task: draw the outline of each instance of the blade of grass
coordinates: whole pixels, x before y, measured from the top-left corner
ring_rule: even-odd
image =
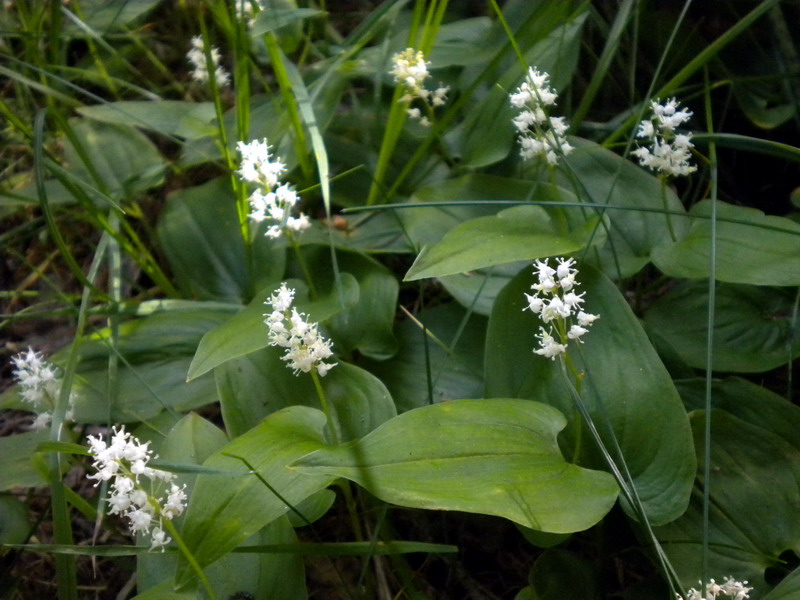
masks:
[[[624,0],[620,4],[615,18],[607,37],[606,43],[598,60],[591,78],[584,92],[580,104],[571,117],[570,122],[572,131],[577,130],[588,112],[601,86],[607,75],[622,39],[622,35],[631,19],[632,10],[635,5],[634,0]]]
[[[44,166],[43,162],[44,128],[46,109],[41,109],[35,118],[33,147],[34,151],[34,170],[37,193],[48,228],[56,245],[70,270],[83,286],[98,291],[86,278],[63,238],[58,227],[53,213],[49,203],[44,183]]]
[[[703,526],[702,545],[701,585],[700,589],[704,590],[709,577],[710,514],[711,466],[711,436],[713,369],[715,320],[716,264],[716,237],[718,185],[718,169],[716,145],[712,140],[708,147],[710,185],[709,198],[711,204],[710,225],[710,238],[707,323],[706,366],[705,379],[704,451],[702,522]],[[711,99],[708,69],[704,67],[706,124],[708,135],[713,135],[714,130],[713,109]]]
[[[673,77],[654,93],[649,93],[648,97],[658,98],[667,97],[672,94],[692,75],[702,68],[726,46],[742,33],[759,18],[776,5],[779,0],[764,0],[734,25],[705,48]],[[625,135],[641,118],[641,111],[635,111],[605,140],[604,145],[608,146]]]

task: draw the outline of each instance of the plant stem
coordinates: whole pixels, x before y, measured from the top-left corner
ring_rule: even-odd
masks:
[[[185,544],[173,523],[168,519],[164,519],[163,524],[178,546],[179,549],[197,575],[210,600],[216,600],[216,597],[208,579],[201,567],[186,544]]]

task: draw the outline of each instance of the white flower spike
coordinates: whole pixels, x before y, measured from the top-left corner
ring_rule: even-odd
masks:
[[[674,98],[669,100],[664,104],[660,104],[656,101],[651,102],[651,117],[640,122],[636,137],[645,141],[648,145],[639,147],[630,153],[638,159],[640,165],[667,176],[679,176],[688,175],[696,171],[697,167],[691,164],[691,150],[694,146],[691,140],[691,133],[682,134],[676,132],[676,128],[683,124],[691,117],[693,113],[680,107]]]
[[[30,428],[34,430],[41,430],[48,427],[52,418],[52,413],[61,390],[62,382],[55,368],[46,361],[40,353],[28,348],[27,352],[22,352],[12,357],[12,362],[15,367],[13,374],[20,389],[20,397],[27,403],[31,405],[31,410],[38,413]],[[69,422],[74,419],[73,410],[74,397],[71,393],[69,400],[69,406],[65,417]]]
[[[747,581],[741,582],[734,580],[732,576],[728,576],[723,584],[718,584],[714,579],[710,579],[705,588],[705,595],[700,591],[694,588],[689,589],[685,596],[676,593],[676,600],[682,600],[715,600],[718,598],[729,598],[733,600],[744,600],[749,598],[749,593],[753,588],[747,586]]]
[[[279,289],[264,303],[272,307],[272,313],[264,313],[270,345],[285,348],[285,354],[281,357],[295,373],[316,371],[322,378],[337,364],[323,362],[332,356],[331,342],[318,333],[318,324],[307,321],[307,315],[300,313],[292,306],[295,290],[282,283]]]
[[[557,164],[560,157],[568,155],[573,149],[565,137],[568,126],[563,117],[549,117],[549,109],[556,104],[557,94],[549,85],[549,74],[530,67],[524,81],[510,97],[510,104],[522,111],[511,120],[518,133],[521,149],[520,154],[525,159],[531,159],[537,156],[543,156],[551,166]]]
[[[191,41],[190,49],[187,54],[187,58],[193,67],[192,78],[199,83],[205,83],[209,81],[209,74],[204,47],[204,43],[202,37],[198,35],[193,37]],[[219,49],[213,46],[210,50],[211,63],[214,68],[214,76],[217,86],[221,88],[230,84],[230,77],[227,71],[219,64],[221,57]]]
[[[152,468],[147,465],[154,456],[149,447],[149,442],[142,444],[122,427],[113,429],[108,442],[101,437],[88,436],[89,452],[95,457],[93,465],[97,472],[86,476],[96,481],[95,487],[103,481],[112,481],[107,501],[110,507],[109,514],[120,514],[128,520],[130,531],[151,536],[151,550],[165,547],[171,540],[163,530],[164,520],[171,520],[181,515],[185,510],[187,499],[185,488],[174,483],[175,475],[169,472]],[[171,484],[165,500],[160,495],[163,482]]]
[[[525,294],[527,305],[523,310],[529,310],[540,317],[541,321],[551,328],[540,327],[540,333],[536,335],[540,346],[533,352],[552,360],[566,352],[570,340],[581,342],[581,337],[587,333],[592,324],[600,316],[586,313],[582,309],[585,293],[576,293],[573,289],[580,284],[576,280],[577,271],[574,259],[558,258],[555,269],[549,265],[547,260],[535,262],[534,268],[538,281],[531,286],[535,294]]]
[[[273,159],[267,139],[250,141],[249,143],[238,141],[237,148],[243,158],[238,172],[244,181],[257,184],[260,188],[254,191],[249,198],[251,210],[248,217],[256,222],[267,221],[270,225],[264,235],[274,239],[281,237],[287,230],[300,234],[311,226],[310,218],[301,212],[296,217],[292,215],[293,208],[300,202],[299,195],[287,184],[281,183],[280,178],[287,166],[279,159]]]
[[[423,102],[428,113],[432,114],[432,109],[446,104],[449,87],[441,86],[432,92],[424,87],[425,81],[430,76],[427,67],[430,63],[426,61],[423,53],[412,48],[408,48],[402,52],[396,54],[392,57],[393,69],[388,72],[394,77],[396,84],[404,87],[405,92],[399,101],[409,105],[417,99]],[[429,117],[425,116],[420,108],[410,106],[405,113],[413,120],[417,120],[422,126],[429,127],[431,123]]]

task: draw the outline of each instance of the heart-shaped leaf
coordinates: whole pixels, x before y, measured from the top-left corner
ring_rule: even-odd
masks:
[[[773,369],[800,355],[800,323],[792,330],[792,316],[794,311],[795,293],[789,290],[742,285],[718,284],[715,293],[714,320],[714,342],[712,368],[717,371],[740,372],[760,372]],[[695,368],[705,368],[707,360],[708,286],[707,282],[685,282],[668,292],[652,305],[645,316],[648,327],[662,337],[686,363]]]
[[[261,424],[229,443],[205,462],[205,466],[230,472],[230,475],[199,475],[190,501],[182,533],[183,539],[201,566],[206,566],[237,547],[263,527],[289,511],[309,496],[328,486],[333,478],[324,474],[313,475],[300,473],[286,467],[299,458],[324,446],[323,428],[326,418],[320,410],[297,406],[287,408],[269,416]],[[175,581],[182,587],[192,580],[193,571],[185,561],[181,559]],[[251,466],[259,476],[247,473]]]
[[[302,473],[318,476],[326,475],[344,477],[355,481],[384,501],[409,507],[473,512],[501,516],[529,527],[552,532],[572,532],[588,528],[604,516],[616,499],[617,487],[610,475],[566,463],[559,450],[556,437],[567,421],[557,410],[542,404],[524,400],[504,399],[457,400],[414,409],[389,421],[364,438],[334,448],[323,448],[296,461],[291,467]]]
[[[682,514],[687,506],[695,470],[695,460],[687,416],[673,382],[625,299],[611,281],[588,265],[582,265],[577,278],[585,295],[587,312],[601,315],[599,319],[582,339],[585,343],[568,351],[578,373],[586,373],[580,385],[583,399],[607,446],[615,447],[608,430],[613,430],[650,520],[655,523],[668,522]],[[570,420],[570,425],[559,440],[568,456],[578,450],[589,466],[603,468],[604,462],[593,448],[588,432],[580,432],[581,420],[558,364],[534,353],[535,335],[541,323],[530,311],[522,311],[528,305],[525,296],[535,279],[531,272],[525,271],[512,280],[496,300],[487,335],[485,376],[487,395],[530,398],[558,407]]]

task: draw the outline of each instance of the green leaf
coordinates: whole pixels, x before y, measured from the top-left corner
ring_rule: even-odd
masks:
[[[332,315],[326,324],[334,339],[336,352],[348,356],[355,350],[365,356],[379,360],[391,357],[397,351],[397,343],[393,331],[399,287],[395,276],[385,267],[365,254],[349,251],[339,251],[336,255],[341,280],[356,278],[357,299]],[[335,294],[334,269],[329,248],[319,246],[312,248],[304,247],[304,253],[310,268],[314,273],[317,286],[330,286]]]
[[[376,374],[389,389],[400,413],[431,403],[460,398],[483,398],[483,350],[485,339],[486,319],[476,315],[472,316],[460,332],[460,328],[466,312],[454,303],[447,303],[420,312],[414,316],[427,327],[429,336],[424,332],[419,324],[409,319],[401,321],[397,327],[399,350],[395,357],[386,361],[364,361],[364,367]],[[431,389],[429,394],[427,374],[429,369]],[[435,336],[444,346],[437,343],[431,336]]]
[[[87,340],[81,342],[80,355],[73,390],[75,394],[75,421],[81,423],[111,422],[124,423],[150,419],[164,409],[187,410],[217,401],[213,379],[209,376],[186,384],[186,375],[192,358],[203,335],[227,319],[230,311],[218,310],[204,310],[195,306],[153,313],[147,317],[126,322],[119,328],[118,347],[112,350],[109,330],[102,330]],[[108,376],[109,352],[119,352],[121,359],[113,389]]]
[[[71,166],[69,170],[95,188],[99,185],[91,174],[91,169],[98,175],[109,196],[116,200],[126,200],[135,198],[147,190],[163,183],[167,164],[153,143],[139,131],[127,125],[104,123],[89,119],[73,119],[71,123],[74,134],[79,141],[91,166],[85,165],[79,153],[68,139],[65,145],[65,160]]]
[[[800,325],[796,324],[793,331],[792,324],[795,302],[795,292],[787,289],[725,284],[718,284],[715,294],[714,319],[714,340],[712,368],[716,371],[741,372],[761,372],[770,370],[784,364],[800,355]],[[668,342],[681,359],[694,368],[705,369],[707,361],[708,287],[706,282],[683,282],[673,288],[652,305],[645,315],[647,326]]]
[[[605,212],[610,221],[608,242],[602,249],[598,257],[593,253],[588,254],[587,259],[600,264],[604,272],[625,278],[634,274],[649,262],[652,250],[671,239],[670,226],[676,239],[682,239],[688,228],[687,218],[679,215],[666,215],[655,212],[642,212],[639,208],[655,211],[664,209],[680,213],[684,212],[683,205],[673,190],[638,166],[601,146],[579,138],[570,138],[576,149],[563,160],[572,175],[567,176],[560,173],[560,184],[569,189],[582,199],[602,205],[608,204],[616,207]]]
[[[193,102],[169,100],[159,101],[120,101],[91,106],[78,107],[77,111],[82,115],[102,122],[135,126],[169,136],[175,136],[188,139],[195,139],[214,134],[216,130],[213,124],[216,115],[212,102]]]
[[[42,476],[34,467],[31,460],[39,445],[49,439],[48,431],[36,431],[0,437],[0,452],[3,467],[0,471],[0,491],[6,491],[16,487],[26,488],[43,486],[47,483]]]
[[[688,419],[673,382],[625,299],[610,280],[584,263],[577,278],[581,286],[578,291],[585,292],[585,311],[601,316],[578,348],[573,344],[569,352],[577,371],[586,374],[580,387],[581,395],[607,446],[615,447],[608,433],[610,427],[619,444],[650,520],[654,523],[668,522],[683,513],[688,503],[695,467]],[[576,446],[582,422],[556,362],[534,354],[535,335],[542,323],[529,311],[522,311],[527,304],[524,294],[536,280],[532,272],[522,272],[505,288],[496,301],[487,333],[485,374],[487,395],[529,398],[555,406],[569,418],[571,424],[559,438],[568,457],[579,449],[581,462],[595,468],[604,468],[605,463],[590,441],[589,432],[582,431],[582,445]]]
[[[561,600],[565,598],[586,599],[595,598],[597,591],[593,565],[574,553],[559,549],[548,549],[537,558],[529,577],[531,584],[533,596],[536,600]]]
[[[258,36],[275,31],[290,24],[314,17],[325,15],[325,12],[317,9],[308,8],[278,7],[269,7],[271,8],[261,10],[256,17],[250,32],[254,36]]]
[[[141,17],[158,4],[160,0],[138,0],[134,2],[127,0],[83,0],[80,4],[82,20],[93,29],[101,33],[119,29]],[[72,36],[81,37],[82,31],[73,25],[68,25],[65,30]]]
[[[584,227],[577,231],[553,233],[558,230],[545,210],[537,206],[517,206],[499,212],[496,216],[480,217],[461,224],[448,233],[440,243],[423,249],[404,279],[410,281],[431,277],[444,276],[511,262],[573,253],[586,246],[590,239],[592,228]]]
[[[194,188],[187,188],[173,194],[168,199],[157,226],[158,237],[164,252],[177,279],[176,283],[188,297],[240,303],[248,299],[248,281],[247,261],[233,195],[229,179],[223,177]]]
[[[535,185],[528,181],[481,174],[474,174],[434,183],[417,190],[411,198],[411,202],[420,202],[420,208],[402,210],[397,213],[409,237],[417,246],[432,245],[440,242],[446,233],[461,223],[473,218],[492,215],[496,213],[499,207],[490,202],[466,206],[434,207],[425,207],[426,202],[448,202],[488,200],[518,200],[522,202],[530,198]]]
[[[264,350],[227,362],[216,369],[215,374],[226,427],[232,435],[238,435],[252,428],[266,416],[288,406],[301,405],[320,408],[319,398],[310,376],[296,376],[279,357],[284,353],[281,349],[270,347]],[[382,382],[368,372],[354,365],[340,361],[321,381],[329,402],[336,412],[341,428],[341,435],[346,440],[361,437],[395,415],[396,410],[390,394]]]
[[[191,381],[227,361],[267,347],[269,343],[267,328],[264,322],[264,314],[269,309],[264,303],[280,286],[274,284],[256,294],[248,306],[213,330],[204,335],[198,347],[187,376],[187,381]],[[324,296],[312,302],[305,301],[306,287],[304,282],[289,280],[285,283],[296,290],[295,305],[300,311],[308,314],[312,321],[323,321],[345,308],[354,305],[359,297],[359,287],[354,277],[347,273],[341,274],[342,289],[341,298],[337,290],[331,290]],[[344,307],[339,304],[342,298],[345,303]]]
[[[265,526],[285,514],[301,501],[329,485],[334,478],[323,475],[308,475],[286,468],[289,464],[324,445],[323,429],[326,419],[320,410],[297,406],[284,409],[269,416],[258,426],[232,441],[206,461],[205,466],[232,471],[230,476],[199,475],[188,509],[182,533],[185,542],[201,566],[210,564],[229,552]],[[184,586],[191,580],[193,572],[184,561],[180,561],[176,578],[177,585]],[[248,467],[235,456],[243,458],[255,469],[259,476],[242,474]],[[262,479],[273,489],[265,486]]]
[[[731,205],[717,200],[717,218],[715,243],[716,249],[716,279],[723,282],[759,285],[790,286],[800,286],[800,225],[788,219],[765,215],[761,210]],[[653,262],[666,274],[674,277],[693,278],[709,278],[712,241],[711,201],[703,201],[692,208],[691,215],[702,218],[693,219],[688,235],[676,243],[658,248],[652,253]]]
[[[521,261],[438,278],[440,282],[456,301],[465,308],[483,316],[489,316],[497,296],[513,277],[522,269],[528,266],[528,261]]]
[[[781,556],[785,551],[796,549],[800,543],[800,502],[797,491],[800,484],[800,443],[796,434],[800,423],[800,408],[771,392],[743,380],[737,378],[712,383],[712,422],[709,548],[709,574],[734,574],[736,580],[748,580],[755,589],[751,596],[761,598],[772,586],[763,578],[766,568],[784,568]],[[702,549],[702,496],[705,411],[698,410],[690,414],[696,449],[701,462],[698,466],[696,489],[686,515],[655,531],[686,587],[695,585],[700,576]],[[679,384],[681,391],[689,405],[696,406],[703,402],[705,382],[699,379]]]
[[[26,506],[19,500],[12,496],[0,495],[0,545],[11,544],[19,544],[25,541],[28,537],[31,526]]]
[[[384,501],[408,507],[472,512],[501,516],[518,523],[545,531],[568,532],[583,530],[595,524],[613,506],[618,490],[611,476],[565,463],[555,438],[567,421],[557,410],[535,402],[509,399],[478,400],[457,400],[415,409],[392,419],[364,438],[337,447],[320,449],[296,461],[291,468],[306,474],[344,477],[356,482]]]

